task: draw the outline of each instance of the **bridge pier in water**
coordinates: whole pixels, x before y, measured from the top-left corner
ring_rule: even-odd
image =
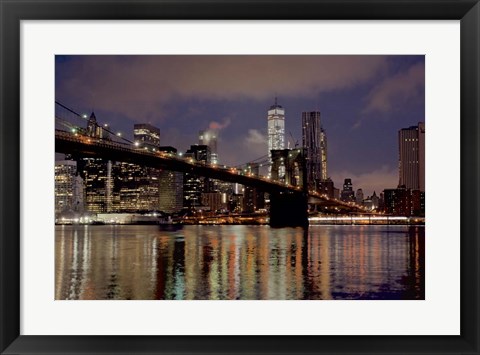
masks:
[[[270,193],[270,227],[304,227],[308,226],[308,199],[306,193],[285,191],[285,192]]]

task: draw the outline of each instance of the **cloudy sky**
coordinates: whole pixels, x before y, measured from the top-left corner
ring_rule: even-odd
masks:
[[[267,154],[267,110],[274,103],[275,95],[286,111],[286,138],[292,147],[297,140],[301,143],[301,112],[319,110],[328,141],[328,174],[340,189],[344,178],[351,178],[355,189],[362,188],[366,196],[398,185],[398,130],[425,121],[424,56],[208,56],[89,56],[56,56],[56,100],[80,113],[90,113],[93,109],[99,123],[108,123],[114,130],[132,138],[134,123],[151,123],[161,129],[161,145],[171,145],[184,152],[192,144],[198,143],[198,131],[211,127],[219,130],[218,150],[220,162],[229,165],[239,165]]]

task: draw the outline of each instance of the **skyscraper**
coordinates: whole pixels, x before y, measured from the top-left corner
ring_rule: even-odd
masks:
[[[252,213],[259,209],[265,208],[264,197],[264,193],[260,191],[256,188],[252,186],[244,186],[243,212]],[[255,176],[259,176],[259,164],[252,162],[247,164],[247,173]]]
[[[77,165],[76,161],[70,160],[63,161],[57,161],[55,164],[55,210],[56,214],[66,211],[82,212],[84,205],[84,195],[83,180],[77,173]]]
[[[201,205],[201,194],[207,192],[212,192],[211,180],[207,178],[198,176],[191,173],[184,173],[183,190],[183,207],[194,208]],[[207,145],[192,145],[188,151],[184,155],[185,158],[190,158],[199,162],[210,163],[211,156],[210,149]]]
[[[207,130],[203,130],[199,131],[199,145],[205,145],[209,147],[210,149],[211,159],[211,163],[214,164],[218,164],[217,140],[218,136],[218,132],[214,130],[209,129]]]
[[[159,178],[159,170],[154,168],[139,165],[125,162],[118,162],[114,165],[113,174],[114,178],[112,200],[112,211],[125,212],[146,211],[150,211],[159,209],[159,189],[160,185]]]
[[[317,111],[311,112],[302,112],[302,141],[306,156],[307,183],[310,189],[315,189],[319,181],[323,181],[327,180],[327,144],[325,132],[321,126],[321,122],[320,118],[321,114]]]
[[[354,202],[355,200],[355,194],[353,190],[352,182],[350,178],[347,178],[344,180],[343,189],[341,192],[341,200],[347,202]]]
[[[398,134],[399,146],[399,186],[404,186],[408,189],[425,191],[425,124],[421,122],[416,126],[411,126],[411,127],[399,130]]]
[[[277,98],[275,98],[275,104],[271,106],[268,112],[267,120],[268,128],[268,155],[270,163],[272,162],[271,150],[281,150],[285,148],[285,109],[277,103]]]
[[[327,169],[327,137],[324,129],[322,127],[321,130],[320,144],[321,158],[321,180],[325,182],[328,178]]]
[[[88,212],[97,213],[111,212],[112,196],[111,165],[108,161],[101,158],[79,158],[78,163],[78,169],[85,181],[85,208]]]
[[[168,213],[173,213],[182,209],[183,203],[183,174],[180,172],[165,170],[159,170],[159,210]],[[176,156],[177,152],[177,149],[172,147],[163,146],[158,149],[163,152],[170,153]]]

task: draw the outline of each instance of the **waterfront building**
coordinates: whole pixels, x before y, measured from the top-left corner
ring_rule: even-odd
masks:
[[[408,189],[425,191],[425,124],[421,121],[417,126],[413,126],[399,130],[398,134],[399,150],[399,186],[404,186]]]
[[[134,140],[137,146],[141,148],[145,148],[149,149],[154,150],[158,149],[160,145],[160,129],[150,124],[143,123],[141,124],[134,124]]]
[[[80,158],[77,160],[78,166],[78,170],[85,182],[85,210],[92,213],[106,213],[112,211],[112,189],[113,185],[111,172],[112,166],[111,162],[100,158]]]
[[[401,186],[395,189],[385,189],[384,193],[385,213],[400,216],[420,216],[424,215],[424,205],[422,211],[422,192],[419,190],[415,190],[409,189],[404,186]]]
[[[243,194],[237,193],[235,193],[230,196],[228,203],[228,210],[234,213],[241,213],[244,205],[244,198]]]
[[[346,178],[344,181],[343,188],[341,192],[341,200],[347,202],[354,202],[355,200],[355,194],[353,190],[352,182],[350,178]]]
[[[232,195],[237,192],[236,191],[236,184],[234,183],[217,180],[216,183],[215,190],[221,193],[222,199],[222,205],[227,206],[224,208],[228,209],[229,205],[228,201],[230,200]]]
[[[269,162],[272,163],[272,150],[281,150],[285,149],[285,110],[282,106],[278,105],[277,98],[275,98],[275,104],[271,106],[268,112],[267,118],[268,146],[268,154]],[[281,172],[280,175],[284,175]]]
[[[245,186],[243,201],[243,212],[248,213],[253,213],[261,209],[265,209],[265,195],[263,192],[259,191],[255,188],[249,187],[250,186]]]
[[[84,195],[83,180],[77,172],[77,165],[76,161],[70,160],[64,160],[55,162],[55,214],[57,215],[66,211],[83,212],[84,208]]]
[[[158,179],[159,181],[159,201],[158,210],[168,213],[174,213],[180,211],[183,206],[183,175],[181,172],[159,169]],[[173,147],[163,146],[159,147],[159,151],[174,155],[177,155],[177,149]]]
[[[149,211],[158,210],[160,201],[160,170],[155,168],[148,167],[136,164],[123,162],[117,162],[114,167],[114,174],[111,211],[122,212]],[[160,137],[160,129],[149,124],[134,124],[133,134],[136,147],[155,150],[159,149]]]
[[[178,172],[166,170],[159,170],[159,201],[158,210],[168,213],[172,213],[177,212],[181,210],[183,206],[183,174]]]
[[[112,211],[121,212],[152,211],[159,209],[159,170],[154,168],[123,162],[117,162],[113,169],[114,180],[113,195]]]
[[[201,194],[201,199],[202,205],[208,207],[209,210],[213,213],[220,210],[224,210],[227,208],[227,204],[222,193],[217,191],[213,191],[215,192],[206,192]]]
[[[363,200],[362,204],[365,208],[369,210],[373,210],[374,208],[373,206],[373,202],[370,196],[367,197],[367,198]]]
[[[302,112],[302,142],[306,157],[306,166],[307,182],[309,189],[315,189],[318,181],[323,181],[327,179],[327,147],[326,134],[321,125],[321,115],[319,111],[314,111],[310,112]]]

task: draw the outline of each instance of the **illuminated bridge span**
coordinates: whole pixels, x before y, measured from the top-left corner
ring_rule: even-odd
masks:
[[[338,207],[343,211],[358,212],[366,212],[361,207],[330,198],[314,191],[305,191],[303,187],[290,185],[261,176],[255,175],[236,168],[204,163],[188,158],[182,158],[168,152],[154,151],[142,148],[138,148],[131,144],[121,143],[60,130],[55,130],[55,149],[56,153],[73,154],[89,157],[99,157],[110,160],[128,162],[151,167],[193,174],[254,187],[270,194],[271,203],[270,212],[270,220],[272,225],[290,225],[294,226],[308,224],[307,213],[308,203],[315,203]]]

